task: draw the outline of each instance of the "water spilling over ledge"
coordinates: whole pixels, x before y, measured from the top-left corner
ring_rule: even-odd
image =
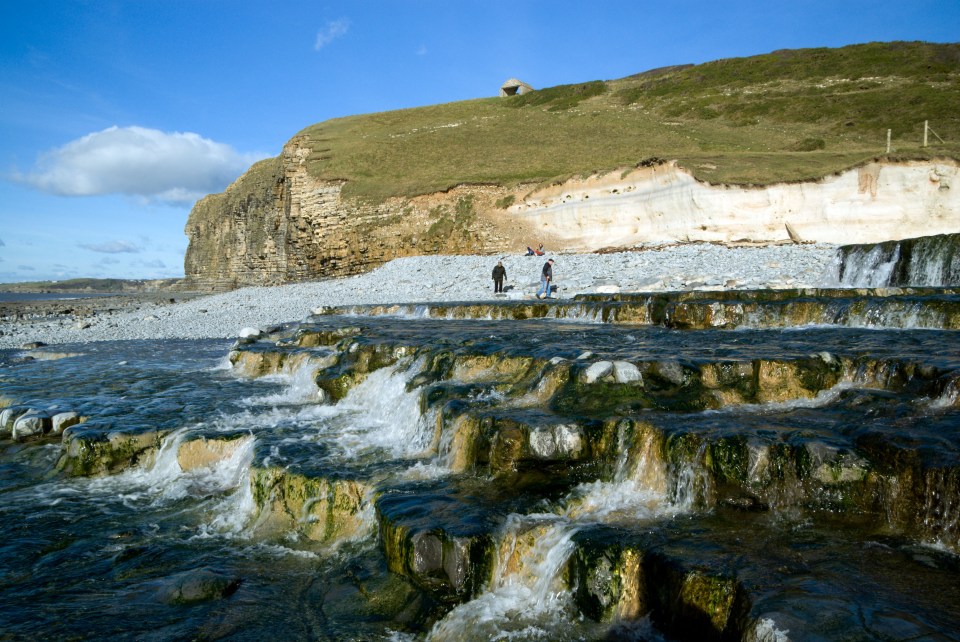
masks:
[[[922,286],[947,286],[960,284],[960,234],[943,234],[881,243],[841,246],[837,260],[839,282],[845,286],[866,287],[875,287],[909,285]]]
[[[0,393],[12,403],[4,417],[0,517],[7,563],[0,578],[9,607],[0,616],[0,628],[20,637],[189,637],[477,640],[496,639],[647,639],[734,640],[871,638],[884,631],[900,638],[950,638],[960,627],[960,371],[958,295],[952,288],[902,288],[675,293],[580,297],[570,302],[371,307],[331,310],[239,342],[117,342],[78,347],[60,361],[18,361],[19,353],[4,353]],[[49,416],[67,409],[84,419],[59,433],[13,431],[22,416]]]
[[[386,316],[409,319],[484,320],[512,320],[543,319],[572,322],[640,326],[652,325],[676,329],[788,328],[812,325],[916,329],[960,329],[960,290],[953,288],[930,288],[885,287],[875,288],[758,290],[754,291],[693,291],[635,294],[597,295],[579,295],[570,300],[491,303],[448,303],[351,306],[316,310],[316,317],[327,315]]]

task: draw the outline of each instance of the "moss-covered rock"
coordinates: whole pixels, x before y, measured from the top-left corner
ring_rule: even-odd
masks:
[[[258,509],[257,528],[259,532],[274,536],[285,536],[292,532],[313,542],[328,545],[365,536],[372,527],[372,509],[368,497],[370,490],[368,483],[359,480],[309,476],[278,467],[254,467],[251,471],[250,482],[254,500]]]
[[[318,370],[315,381],[319,389],[323,391],[324,397],[333,402],[339,401],[353,388],[366,379],[369,374],[381,368],[393,365],[404,358],[415,354],[415,349],[402,346],[361,344],[354,341],[347,346],[344,352],[340,353],[335,364]]]
[[[112,425],[92,420],[66,429],[62,436],[61,453],[57,463],[57,469],[71,476],[88,476],[114,474],[135,466],[150,467],[169,430],[151,430],[143,431],[115,429]]]

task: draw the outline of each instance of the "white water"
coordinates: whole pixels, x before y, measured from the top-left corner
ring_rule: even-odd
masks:
[[[219,460],[208,466],[185,472],[181,468],[177,460],[179,447],[192,435],[190,428],[181,428],[171,433],[164,438],[152,465],[148,468],[133,467],[115,475],[87,479],[90,491],[117,495],[129,506],[134,506],[141,502],[154,505],[172,502],[185,497],[205,497],[219,495],[236,489],[252,458],[254,439],[244,437],[228,458]]]
[[[846,257],[843,276],[839,279],[840,285],[848,287],[884,287],[890,283],[893,272],[900,257],[900,248],[899,243],[891,255],[880,245],[871,246],[869,250],[859,249]],[[839,258],[836,269],[839,275]]]
[[[318,427],[321,438],[334,440],[346,457],[356,458],[373,450],[382,450],[395,457],[411,457],[424,456],[432,442],[433,431],[428,418],[421,413],[420,389],[407,391],[407,383],[423,368],[423,362],[403,362],[377,370],[352,389],[336,406],[338,416],[326,425]]]
[[[933,410],[944,410],[956,407],[958,406],[958,399],[960,399],[960,379],[954,379],[948,382],[940,396],[926,402],[927,407]]]
[[[643,434],[638,441],[629,425],[625,423],[618,428],[618,459],[612,481],[582,484],[565,499],[558,513],[509,516],[500,532],[497,562],[486,591],[476,598],[456,608],[437,624],[428,636],[428,640],[564,640],[571,633],[569,623],[574,611],[571,594],[564,583],[563,574],[575,546],[573,538],[580,528],[592,523],[614,523],[622,520],[634,524],[639,520],[659,520],[693,510],[696,491],[703,483],[699,469],[700,458],[680,470],[671,484],[654,452],[651,434]],[[665,491],[672,484],[672,493]]]
[[[279,392],[250,398],[244,402],[251,405],[299,404],[318,401],[319,393],[315,380],[319,367],[316,362],[306,360],[297,367],[293,372],[280,374],[268,375],[259,379],[264,382],[280,382],[285,384],[284,388]]]
[[[562,572],[574,548],[573,537],[577,529],[565,520],[557,520],[556,515],[512,515],[505,521],[499,555],[489,589],[477,598],[455,608],[433,627],[426,639],[439,642],[477,640],[560,639],[563,633],[561,628],[571,615],[572,597],[562,584]],[[530,528],[537,531],[533,547],[524,546],[518,542]],[[522,558],[519,568],[511,568],[515,555]]]
[[[130,508],[157,508],[173,504],[184,498],[204,499],[196,513],[203,516],[203,522],[198,525],[198,535],[204,536],[223,531],[238,532],[254,513],[254,506],[249,484],[249,468],[252,460],[255,440],[251,437],[242,438],[228,456],[184,473],[177,460],[178,449],[191,437],[191,430],[184,428],[173,432],[164,439],[152,466],[148,468],[132,468],[116,475],[78,480],[78,492],[117,498]]]
[[[915,286],[942,286],[959,285],[954,282],[960,271],[960,253],[956,249],[955,235],[924,237],[913,242],[906,267],[906,285]],[[845,287],[882,287],[891,285],[894,270],[901,257],[901,243],[895,243],[893,252],[889,253],[879,245],[867,245],[857,248],[848,254],[845,259],[838,256],[834,266],[834,272],[839,283]],[[844,276],[839,278],[841,264],[843,259]]]
[[[763,618],[758,620],[753,630],[749,634],[746,642],[790,642],[789,634],[789,630],[782,630],[777,629],[776,624],[771,618]]]

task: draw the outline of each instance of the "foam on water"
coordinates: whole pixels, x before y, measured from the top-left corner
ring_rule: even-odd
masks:
[[[789,630],[782,630],[777,629],[776,624],[771,618],[760,618],[757,622],[753,630],[749,632],[749,636],[747,639],[751,642],[790,642],[789,634]]]
[[[558,639],[562,632],[555,627],[564,627],[571,614],[573,600],[562,584],[563,571],[574,548],[572,538],[578,530],[573,524],[554,515],[511,515],[505,520],[498,557],[489,589],[477,598],[455,608],[433,627],[426,639],[434,641],[536,639]],[[532,547],[523,542],[523,535],[532,530],[536,533]]]
[[[252,458],[254,438],[245,438],[228,457],[215,461],[210,466],[202,466],[188,472],[183,471],[178,462],[178,450],[191,433],[188,428],[182,428],[171,433],[165,437],[151,467],[147,468],[132,468],[117,475],[90,479],[87,486],[90,491],[118,495],[128,507],[144,503],[155,507],[187,497],[199,498],[223,495],[238,488],[247,474]]]
[[[266,405],[300,404],[318,401],[319,393],[315,380],[319,367],[316,363],[306,359],[292,372],[288,373],[271,375],[259,379],[265,382],[279,382],[284,384],[284,388],[280,392],[252,397],[244,401],[245,404],[257,406]]]
[[[334,441],[345,456],[355,458],[374,450],[383,450],[396,457],[408,457],[423,456],[431,445],[433,432],[428,420],[421,412],[420,390],[416,389],[408,391],[407,384],[423,367],[422,360],[412,363],[408,361],[374,371],[362,382],[353,388],[336,406],[338,416],[320,427],[320,437]]]

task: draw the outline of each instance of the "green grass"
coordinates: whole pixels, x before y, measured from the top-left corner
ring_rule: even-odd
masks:
[[[392,196],[410,196],[438,191],[460,184],[535,184],[633,166],[649,158],[676,159],[702,180],[719,183],[762,184],[811,179],[835,173],[885,154],[887,128],[892,129],[894,153],[899,158],[960,157],[960,44],[898,43],[868,43],[841,48],[781,51],[759,56],[663,69],[612,81],[597,81],[547,88],[520,96],[481,99],[337,119],[310,126],[300,133],[309,136],[308,172],[319,178],[345,180],[344,195],[368,202],[380,202]],[[920,149],[924,119],[948,143]]]

